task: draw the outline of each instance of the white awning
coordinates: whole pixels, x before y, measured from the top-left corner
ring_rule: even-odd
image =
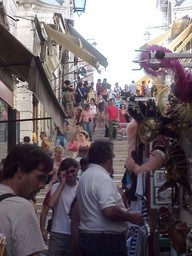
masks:
[[[75,55],[82,59],[82,60],[86,62],[97,69],[98,69],[99,65],[99,63],[97,59],[92,55],[82,48],[76,43],[77,41],[77,39],[68,34],[64,33],[61,32],[50,27],[49,25],[45,24],[44,25],[44,26],[48,36],[54,41],[58,44],[62,46],[71,52]]]

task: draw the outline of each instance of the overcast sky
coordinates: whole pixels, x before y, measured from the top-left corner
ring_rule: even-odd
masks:
[[[102,69],[101,75],[96,73],[95,78],[106,78],[113,86],[116,81],[120,83],[122,87],[127,83],[128,84],[133,80],[138,80],[141,75],[139,71],[132,71],[132,69],[136,67],[132,62],[137,53],[135,52],[139,47],[145,43],[143,35],[147,28],[153,26],[161,26],[162,14],[156,10],[155,6],[156,0],[136,0],[132,1],[124,0],[87,0],[86,11],[79,18],[76,14],[75,23],[75,27],[82,36],[87,39],[91,39],[91,42],[95,41],[97,44],[97,49],[108,59],[109,65],[106,70]],[[155,29],[157,34],[163,33],[159,29]],[[147,30],[153,34],[155,30]]]

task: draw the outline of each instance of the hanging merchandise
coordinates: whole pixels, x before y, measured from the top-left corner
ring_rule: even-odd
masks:
[[[171,73],[174,81],[171,86],[172,88],[173,93],[177,98],[186,103],[189,103],[192,99],[192,71],[184,69],[184,68],[181,63],[177,58],[166,58],[166,54],[172,54],[172,52],[168,49],[164,47],[156,45],[151,45],[153,46],[149,46],[142,52],[141,53],[139,57],[140,58],[139,62],[141,66],[147,74],[152,76],[154,77],[161,76],[165,76],[169,73]]]
[[[159,209],[159,213],[160,223],[166,230],[168,234],[171,239],[172,243],[172,247],[174,248],[177,253],[181,254],[186,252],[186,239],[189,232],[189,228],[186,223],[181,221],[176,213],[170,212],[170,210],[168,208],[164,207],[160,207]],[[190,245],[188,242],[188,247],[191,246],[191,242]]]
[[[192,255],[191,235],[189,232],[189,219],[181,214],[182,208],[190,212],[191,206],[192,191],[191,182],[191,171],[190,166],[191,162],[192,150],[192,69],[185,69],[179,59],[182,55],[171,52],[170,50],[158,45],[146,46],[144,52],[142,49],[137,62],[141,66],[148,75],[157,80],[161,77],[161,84],[165,84],[164,88],[158,94],[158,98],[142,100],[138,98],[129,102],[128,107],[128,111],[132,119],[127,129],[128,141],[128,151],[126,167],[136,175],[149,173],[150,177],[150,208],[153,218],[151,228],[151,234],[154,233],[152,240],[155,246],[160,243],[160,235],[164,234],[168,235],[171,241],[170,247],[174,248],[177,253],[185,253],[187,244],[187,255]],[[166,214],[162,217],[163,210],[160,206],[167,206]],[[148,146],[148,154],[144,157],[144,151]],[[138,161],[138,155],[142,154],[142,161]],[[158,229],[159,235],[157,240],[155,233]],[[164,226],[165,233],[158,228]],[[170,84],[165,83],[167,77]],[[173,214],[176,209],[178,214]]]

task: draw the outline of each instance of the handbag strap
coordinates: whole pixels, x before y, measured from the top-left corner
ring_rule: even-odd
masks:
[[[9,193],[4,194],[0,195],[0,202],[7,198],[16,196],[16,195]]]

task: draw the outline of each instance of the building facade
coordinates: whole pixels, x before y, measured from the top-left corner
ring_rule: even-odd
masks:
[[[46,131],[48,136],[51,136],[53,122],[61,126],[66,115],[61,103],[59,103],[59,97],[60,91],[57,90],[53,77],[49,75],[58,64],[61,58],[59,55],[59,49],[54,49],[55,52],[52,51],[52,45],[50,46],[38,31],[38,24],[37,13],[47,21],[53,23],[54,13],[60,9],[60,12],[65,11],[67,16],[68,7],[70,10],[70,4],[61,8],[61,5],[54,3],[55,8],[51,8],[49,4],[44,3],[40,1],[2,1],[0,5],[1,10],[0,15],[0,32],[1,36],[0,65],[0,107],[1,111],[0,116],[0,138],[1,144],[0,159],[4,158],[13,145],[22,142],[23,136],[28,136],[32,139],[33,132],[35,132],[38,138],[41,131]],[[47,56],[52,56],[52,62],[45,65]],[[59,70],[57,70],[56,76],[59,77]],[[53,10],[51,13],[48,9]],[[45,8],[44,14],[42,14]]]
[[[0,112],[0,141],[4,143],[0,155],[0,159],[6,156],[7,152],[17,143],[22,142],[23,136],[29,136],[31,139],[34,132],[38,138],[41,131],[45,131],[50,138],[53,133],[53,123],[57,124],[63,130],[63,121],[66,117],[65,110],[61,103],[62,93],[62,89],[65,80],[70,80],[75,85],[77,71],[83,61],[92,68],[98,70],[100,65],[106,67],[108,64],[106,58],[88,42],[74,29],[73,10],[72,0],[61,1],[59,0],[4,0],[0,2],[0,33],[2,39],[0,43]]]

